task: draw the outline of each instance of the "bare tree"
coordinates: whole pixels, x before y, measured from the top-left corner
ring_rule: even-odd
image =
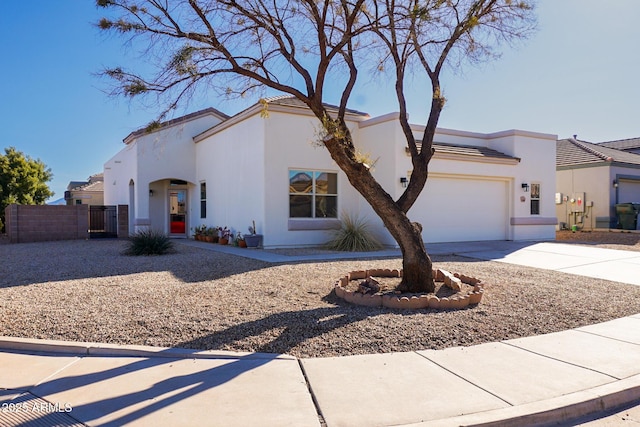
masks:
[[[147,78],[119,67],[104,71],[118,83],[116,93],[131,97],[155,94],[168,101],[161,117],[198,90],[215,90],[226,95],[244,95],[259,87],[266,87],[290,94],[307,105],[323,126],[322,142],[355,189],[367,200],[402,249],[404,274],[400,289],[415,292],[433,292],[434,286],[430,260],[422,239],[422,227],[408,219],[407,213],[423,189],[427,179],[429,162],[433,154],[432,144],[439,117],[445,102],[440,85],[440,74],[448,61],[476,60],[491,57],[496,42],[521,38],[532,28],[532,7],[528,1],[494,0],[412,0],[408,1],[326,0],[97,0],[98,6],[108,8],[114,15],[99,22],[99,28],[143,37],[148,59],[159,52],[156,73]],[[407,188],[398,200],[394,200],[373,177],[369,168],[358,155],[345,120],[347,105],[365,57],[378,57],[380,70],[387,64],[392,65],[402,126],[412,159],[413,169]],[[432,92],[430,113],[421,142],[416,142],[408,122],[404,83],[408,73],[424,73],[431,83]],[[330,114],[325,105],[325,85],[329,82],[342,84],[342,92],[337,113]]]

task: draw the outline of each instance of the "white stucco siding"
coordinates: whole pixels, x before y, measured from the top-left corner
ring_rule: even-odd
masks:
[[[513,175],[513,185],[511,194],[512,206],[512,211],[510,219],[511,229],[511,240],[550,240],[555,239],[555,231],[557,222],[555,200],[556,187],[555,154],[557,136],[517,130],[509,130],[488,135],[488,147],[520,159]],[[533,184],[539,185],[540,190],[539,213],[532,212],[532,194],[531,189]],[[530,187],[527,192],[521,187],[525,183]]]
[[[360,202],[360,196],[350,185],[346,176],[331,158],[326,148],[317,145],[319,122],[313,116],[292,114],[280,112],[271,112],[268,118],[264,119],[266,136],[265,154],[265,194],[264,198],[266,217],[264,228],[264,246],[294,246],[317,245],[325,243],[330,239],[330,232],[325,229],[314,229],[313,218],[308,229],[292,229],[289,216],[289,170],[312,171],[321,171],[337,173],[338,197],[338,211],[356,212]],[[357,130],[352,123],[353,132],[357,135]],[[327,222],[320,220],[316,224]]]
[[[191,182],[195,182],[195,146],[192,137],[198,133],[202,126],[198,126],[198,121],[192,121],[140,137],[137,146],[137,153],[139,165],[139,172],[140,180],[148,183],[169,178],[180,179]]]
[[[129,204],[130,200],[129,185],[132,180],[135,185],[137,178],[137,173],[136,150],[135,145],[126,146],[104,164],[104,203],[107,205]]]
[[[221,131],[197,143],[195,160],[197,172],[191,206],[193,210],[192,216],[194,225],[205,224],[209,226],[228,227],[235,232],[248,233],[248,228],[255,219],[258,231],[264,234],[265,202],[265,187],[269,182],[265,179],[264,120],[258,116],[253,116]],[[206,181],[207,195],[207,218],[201,220],[199,207],[200,195],[199,184]]]
[[[515,178],[515,196],[516,202],[514,212],[514,217],[531,217],[530,202],[531,192],[522,191],[522,183],[530,184],[535,183],[540,184],[541,191],[540,212],[538,216],[544,218],[555,217],[556,162],[555,157],[556,137],[552,135],[538,134],[531,134],[527,132],[513,131],[509,136],[492,141],[488,147],[498,149],[507,146],[513,146],[513,152],[508,154],[520,159]],[[521,195],[526,198],[525,202],[519,202]]]

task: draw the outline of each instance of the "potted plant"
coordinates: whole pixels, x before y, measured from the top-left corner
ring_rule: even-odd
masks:
[[[207,228],[207,226],[203,224],[203,225],[198,226],[193,228],[194,232],[194,239],[200,241],[204,240],[204,238]]]
[[[249,227],[250,234],[245,235],[244,237],[247,247],[252,248],[256,248],[262,246],[263,235],[257,233],[256,224],[255,226],[255,221],[252,221],[252,226]]]
[[[207,227],[204,233],[205,237],[205,241],[210,242],[208,243],[213,243],[217,242],[218,238],[217,228],[215,227]]]
[[[223,245],[227,245],[228,244],[232,234],[231,235],[231,230],[229,230],[226,226],[224,227],[218,227],[219,235],[219,244]]]
[[[234,245],[242,248],[246,248],[247,246],[244,236],[239,232],[238,232],[235,237],[234,241]]]

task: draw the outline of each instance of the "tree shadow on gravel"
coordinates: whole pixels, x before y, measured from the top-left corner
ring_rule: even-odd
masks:
[[[256,320],[237,324],[220,331],[188,341],[177,343],[176,347],[205,350],[224,350],[226,345],[243,341],[266,334],[272,335],[273,339],[266,343],[254,347],[247,351],[266,353],[288,353],[296,346],[306,341],[359,321],[389,312],[387,309],[374,310],[370,307],[356,306],[347,303],[336,297],[333,291],[322,299],[326,302],[336,305],[333,306],[303,310],[274,313]]]
[[[368,307],[351,304],[336,296],[333,290],[321,300],[333,305],[328,307],[274,313],[262,318],[233,325],[214,333],[187,341],[176,343],[175,347],[203,350],[228,350],[227,344],[238,351],[238,343],[245,342],[247,349],[242,351],[269,353],[288,354],[297,346],[309,340],[361,321],[390,314],[401,315],[429,314],[434,313],[441,315],[445,315],[459,311],[473,310],[476,306],[458,310],[446,310],[442,311],[430,309],[402,310],[383,307]],[[261,337],[257,341],[263,344],[250,345],[251,339]],[[265,341],[265,335],[272,339]]]
[[[160,256],[128,256],[123,254],[127,241],[111,239],[99,241],[93,240],[61,241],[0,245],[0,289],[4,288],[50,282],[128,275],[149,272],[168,272],[185,282],[194,282],[209,281],[270,267],[270,263],[182,245],[175,245],[176,252]]]

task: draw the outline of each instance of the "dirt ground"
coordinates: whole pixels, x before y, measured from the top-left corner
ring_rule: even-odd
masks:
[[[556,241],[567,243],[575,243],[612,249],[636,251],[640,251],[640,232],[608,231],[581,231],[573,232],[564,230],[556,232]]]

